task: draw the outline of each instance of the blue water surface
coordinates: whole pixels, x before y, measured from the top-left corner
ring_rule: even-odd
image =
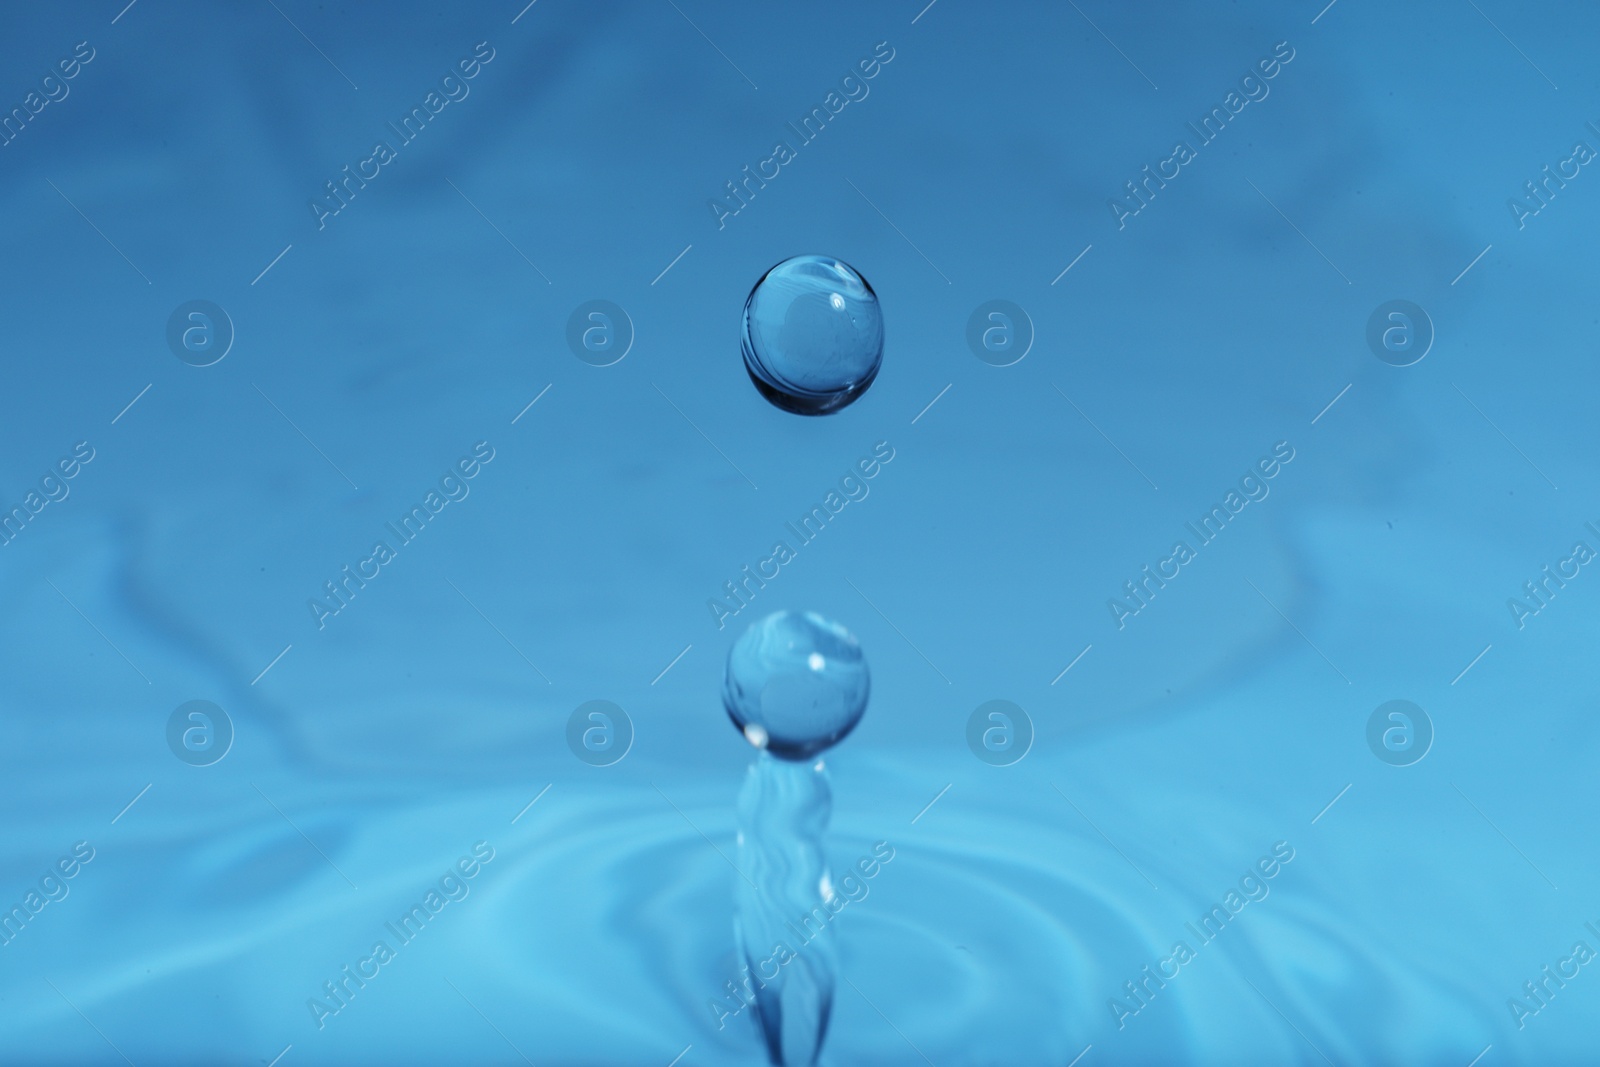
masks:
[[[857,729],[829,752],[834,870],[872,866],[834,918],[841,977],[822,1063],[831,1065],[1592,1064],[1600,1006],[1594,651],[1600,627],[1596,315],[1600,13],[1591,4],[1477,2],[732,4],[701,0],[442,4],[97,0],[0,14],[3,370],[0,393],[1,809],[0,1062],[20,1064],[738,1065],[765,1062],[751,1012],[732,1013],[735,795],[753,753],[722,710],[723,662],[748,623],[778,609],[818,611],[856,634],[872,671],[872,700]],[[881,373],[852,406],[821,419],[781,412],[755,391],[740,358],[741,307],[764,270],[802,252],[837,256],[872,281],[885,321]],[[996,699],[1023,716],[969,721]]]

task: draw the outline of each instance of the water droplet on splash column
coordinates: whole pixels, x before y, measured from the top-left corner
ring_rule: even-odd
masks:
[[[767,271],[752,290],[745,305],[741,346],[746,368],[758,390],[772,405],[802,415],[825,415],[845,408],[868,389],[880,369],[883,344],[883,323],[877,296],[863,277],[849,265],[828,255],[803,255],[783,261]]]
[[[782,611],[755,622],[730,650],[724,678],[723,704],[733,722],[753,745],[785,760],[806,760],[840,741],[859,723],[870,693],[870,673],[857,641],[844,627],[813,612]]]

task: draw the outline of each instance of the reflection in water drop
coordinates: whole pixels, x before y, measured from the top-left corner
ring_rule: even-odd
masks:
[[[754,287],[745,305],[742,350],[746,368],[758,390],[773,405],[796,414],[819,415],[841,410],[866,391],[878,373],[882,357],[883,325],[877,297],[866,280],[847,264],[829,256],[805,255],[788,259],[771,268]]]
[[[871,684],[868,669],[856,639],[840,625],[817,614],[784,611],[768,616],[752,625],[730,651],[725,677],[723,699],[728,715],[751,743],[783,759],[804,760],[837,743],[855,727],[866,707]]]

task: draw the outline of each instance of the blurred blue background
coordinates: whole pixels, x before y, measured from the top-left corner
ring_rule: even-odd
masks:
[[[663,0],[445,5],[98,1],[0,14],[5,377],[0,396],[0,505],[25,509],[0,551],[5,677],[0,901],[13,917],[0,953],[0,1062],[23,1064],[759,1064],[749,1014],[717,1024],[732,958],[733,800],[750,755],[718,703],[725,654],[750,619],[784,607],[820,610],[859,635],[875,679],[865,720],[828,758],[836,797],[830,850],[841,867],[886,840],[896,856],[840,918],[841,982],[825,1064],[1558,1064],[1593,1062],[1600,980],[1573,950],[1600,951],[1593,661],[1600,581],[1583,566],[1540,604],[1523,587],[1599,540],[1594,293],[1600,179],[1579,163],[1535,201],[1523,187],[1600,141],[1594,6],[1458,0],[1404,4],[825,3],[785,6]],[[740,307],[763,270],[802,251],[840,256],[875,286],[887,326],[881,376],[854,406],[821,420],[783,414],[757,396],[739,360]],[[894,452],[869,487],[722,627],[707,605],[881,441]],[[1281,441],[1294,459],[1134,616],[1108,606]],[[893,58],[734,215],[709,205],[880,46]],[[574,708],[600,698],[626,710],[632,747],[611,766],[586,765],[565,740]],[[995,698],[1024,708],[1034,740],[1020,761],[997,768],[967,747],[968,717]],[[622,308],[634,337],[624,359],[596,367],[568,347],[567,319],[591,299]],[[1022,308],[1033,343],[1020,363],[993,367],[965,339],[973,311],[997,298]],[[234,734],[221,760],[193,767],[167,741],[173,709],[195,699],[220,706]],[[168,342],[168,319],[192,299],[220,306],[235,334],[224,358],[201,368]],[[341,1004],[325,993],[450,872],[428,926]],[[1397,298],[1425,309],[1426,358],[1394,367],[1367,343],[1368,318]],[[386,532],[482,441],[492,457],[403,548]],[[1208,945],[1188,931],[1281,843],[1292,855]],[[1291,55],[1208,145],[1191,130],[1280,47]],[[335,615],[308,606],[383,539],[398,551]],[[1109,206],[1184,139],[1195,155],[1133,215]],[[1413,701],[1411,763],[1367,739],[1375,708]],[[383,140],[398,147],[333,215],[326,188]],[[445,100],[409,144],[390,128],[434,92]],[[1183,940],[1195,955],[1160,987],[1144,978]]]

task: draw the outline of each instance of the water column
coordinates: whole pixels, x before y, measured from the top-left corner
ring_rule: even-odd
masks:
[[[759,751],[739,794],[735,934],[740,958],[750,973],[755,1008],[773,1065],[807,1067],[815,1063],[826,1034],[836,983],[836,954],[832,916],[842,904],[831,885],[823,842],[832,807],[828,775],[819,754],[845,737],[864,714],[870,688],[869,672],[855,637],[838,624],[814,613],[778,612],[752,625],[730,651],[724,682],[724,705],[732,721]]]

